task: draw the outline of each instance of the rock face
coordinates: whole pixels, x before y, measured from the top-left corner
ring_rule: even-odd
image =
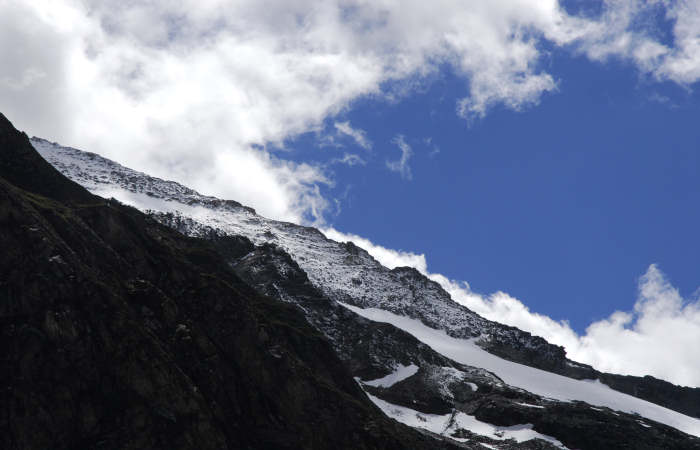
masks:
[[[451,448],[448,444],[390,420],[372,405],[322,334],[309,325],[297,307],[264,297],[239,278],[211,244],[201,239],[187,238],[130,207],[94,196],[63,177],[35,153],[28,140],[0,115],[0,403],[0,449],[51,448],[251,448],[380,448],[384,449]],[[226,254],[247,253],[250,242],[229,238]]]
[[[238,203],[203,196],[181,185],[144,175],[92,154],[33,139],[32,144],[57,169],[94,193],[114,195],[150,211],[148,215],[113,200],[105,201],[68,181],[34,153],[25,137],[0,118],[0,247],[8,250],[0,259],[0,400],[4,410],[0,418],[1,448],[379,448],[620,449],[700,449],[700,440],[671,427],[640,416],[576,401],[556,400],[507,384],[497,373],[447,357],[400,326],[364,318],[353,309],[375,308],[444,332],[446,337],[476,342],[483,353],[574,378],[597,378],[621,390],[681,410],[695,411],[691,398],[698,393],[653,380],[604,374],[568,360],[563,349],[519,329],[492,322],[453,302],[441,287],[411,268],[386,269],[355,244],[334,242],[315,229],[266,219]],[[50,183],[51,189],[31,175],[37,172]],[[15,163],[17,154],[27,163]]]

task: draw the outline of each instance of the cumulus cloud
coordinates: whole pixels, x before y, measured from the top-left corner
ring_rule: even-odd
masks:
[[[401,155],[399,159],[394,161],[387,161],[386,165],[389,170],[399,173],[403,179],[410,180],[412,179],[412,172],[409,164],[409,160],[413,153],[411,148],[405,141],[405,137],[402,135],[396,135],[391,142],[398,146],[401,152]]]
[[[468,95],[455,101],[457,112],[469,120],[485,116],[495,104],[518,110],[538,103],[543,95],[557,90],[556,74],[547,73],[545,45],[569,49],[601,62],[613,57],[627,60],[650,78],[690,85],[700,79],[700,12],[696,2],[607,0],[599,17],[571,15],[555,0],[476,1],[362,0],[294,1],[242,0],[107,2],[96,0],[0,0],[0,108],[22,129],[45,138],[97,152],[135,168],[183,182],[207,193],[239,200],[274,218],[318,223],[331,202],[322,195],[321,187],[332,182],[321,165],[293,163],[288,156],[268,150],[301,133],[321,130],[327,122],[352,107],[353,101],[365,97],[392,97],[398,84],[410,90],[448,66],[464,81]],[[672,25],[670,40],[661,40],[643,17],[661,13]],[[334,127],[366,148],[372,145],[366,134],[339,120]]]
[[[684,86],[688,86],[700,80],[700,4],[695,1],[661,1],[605,0],[601,17],[581,23],[586,27],[571,43],[573,47],[593,60],[605,61],[614,56],[631,62],[644,74],[658,81],[670,81]],[[656,24],[656,18],[669,21],[671,25],[670,36],[666,39],[662,38],[663,32]]]
[[[429,272],[425,255],[388,249],[356,235],[342,233],[334,229],[324,229],[325,236],[337,241],[351,241],[366,250],[383,265],[389,268],[408,266],[415,268],[443,287],[455,301],[466,306],[483,317],[528,331],[566,349],[568,357],[576,361],[588,364],[602,371],[641,376],[650,375],[682,385],[700,387],[700,373],[697,367],[700,356],[700,298],[683,299],[656,265],[650,265],[645,274],[639,278],[638,297],[631,311],[615,311],[607,318],[590,324],[583,335],[577,334],[566,321],[556,321],[544,315],[533,312],[519,300],[503,292],[486,295],[473,292],[467,283],[449,279],[443,275]]]

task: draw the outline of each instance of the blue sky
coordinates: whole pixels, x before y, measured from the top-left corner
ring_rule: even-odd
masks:
[[[557,92],[544,96],[539,104],[516,112],[500,106],[483,118],[468,122],[455,114],[455,99],[466,94],[464,83],[445,68],[420,92],[394,102],[371,98],[357,101],[339,118],[364,131],[374,146],[369,152],[347,138],[341,147],[322,147],[322,161],[329,161],[349,151],[367,160],[367,166],[333,166],[337,181],[331,192],[340,199],[340,211],[328,219],[335,228],[358,234],[387,247],[427,254],[432,271],[468,281],[474,291],[487,293],[502,289],[524,301],[532,309],[558,319],[568,319],[578,332],[617,309],[630,310],[636,301],[638,279],[652,262],[658,264],[686,297],[700,287],[700,177],[700,138],[698,94],[671,83],[656,83],[640,76],[633,66],[616,61],[600,64],[562,52],[551,54],[549,71],[559,80]],[[391,140],[402,134],[413,151],[410,180],[388,171],[385,162],[399,158],[400,150]],[[287,143],[287,151],[297,158],[319,157],[319,134],[310,133]]]
[[[490,319],[517,326],[564,346],[572,358],[618,373],[653,374],[680,383],[700,385],[697,363],[700,357],[699,199],[698,83],[700,79],[700,3],[693,1],[621,0],[433,0],[323,0],[189,0],[116,3],[75,0],[22,0],[0,4],[0,110],[26,133],[100,154],[135,169],[180,182],[204,193],[238,201],[271,218],[319,226],[332,238],[356,241],[387,266],[412,265],[440,283],[458,301]]]

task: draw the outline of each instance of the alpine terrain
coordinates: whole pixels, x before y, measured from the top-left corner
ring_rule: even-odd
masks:
[[[235,201],[205,196],[175,182],[154,178],[90,153],[22,134],[0,115],[0,328],[1,448],[355,448],[410,449],[433,448],[504,449],[700,449],[700,389],[676,386],[656,378],[613,375],[567,359],[564,349],[522,330],[485,319],[454,301],[442,287],[411,267],[386,268],[361,248],[349,242],[335,242],[315,228],[267,219]]]

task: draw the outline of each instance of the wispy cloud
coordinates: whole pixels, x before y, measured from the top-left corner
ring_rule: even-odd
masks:
[[[423,140],[425,144],[430,150],[428,154],[429,157],[433,158],[439,154],[440,152],[440,148],[433,142],[433,138],[432,137],[428,137]]]
[[[679,106],[669,97],[664,95],[657,92],[651,92],[647,97],[648,101],[660,104],[670,109],[675,109]]]
[[[366,150],[372,150],[372,142],[368,139],[364,130],[353,128],[348,120],[344,122],[335,122],[334,126],[337,131],[352,138],[355,142],[358,145]]]
[[[389,170],[399,173],[403,179],[410,180],[412,179],[412,172],[409,163],[409,161],[413,153],[411,148],[405,141],[405,137],[402,135],[398,135],[393,138],[391,142],[399,147],[402,156],[397,160],[393,161],[387,161],[386,165]]]
[[[344,164],[350,166],[362,165],[366,165],[366,161],[359,156],[355,154],[345,153],[342,158],[336,158],[331,160],[331,163],[337,163]]]
[[[551,343],[562,346],[566,349],[568,357],[576,361],[589,364],[602,371],[640,376],[651,375],[677,384],[700,387],[700,372],[697,368],[700,353],[700,297],[683,298],[656,265],[651,265],[639,279],[638,296],[630,311],[615,311],[608,318],[591,323],[582,336],[576,333],[566,321],[556,321],[547,316],[533,312],[519,300],[502,291],[487,296],[473,292],[466,282],[452,280],[440,274],[429,272],[425,255],[401,250],[388,249],[356,235],[341,233],[334,229],[328,229],[323,231],[329,238],[339,241],[351,241],[366,250],[381,263],[387,267],[409,266],[415,268],[442,286],[455,300],[488,319],[514,326],[546,339]]]

